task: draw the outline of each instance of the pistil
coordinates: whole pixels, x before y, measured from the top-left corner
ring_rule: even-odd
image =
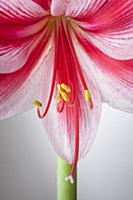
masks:
[[[74,176],[76,171],[78,159],[79,153],[79,114],[77,102],[76,101],[76,106],[74,108],[74,123],[75,133],[75,137],[74,146],[75,144],[74,151],[74,158],[71,171],[70,172],[69,177],[68,175],[65,179],[65,181],[70,181],[71,184],[75,183],[74,182]]]

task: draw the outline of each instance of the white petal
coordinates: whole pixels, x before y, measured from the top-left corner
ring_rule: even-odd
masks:
[[[83,29],[87,32],[88,32],[89,38],[94,44],[106,54],[112,57],[113,58],[123,60],[127,60],[133,58],[133,50],[132,52],[133,46],[133,2],[130,0],[116,0],[112,1],[106,1],[98,10],[93,16],[87,17],[85,16],[80,19],[80,24]]]

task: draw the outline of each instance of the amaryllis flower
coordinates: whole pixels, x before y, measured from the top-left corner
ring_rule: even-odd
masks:
[[[116,108],[129,112],[133,112],[133,0],[36,0],[0,0],[0,118],[3,119],[27,110],[33,108],[32,101],[37,107],[37,111],[39,118],[41,118],[49,138],[59,156],[72,165],[72,169],[67,179],[73,182],[72,178],[74,174],[78,160],[84,157],[90,148],[94,140],[101,113],[101,103],[106,102]]]

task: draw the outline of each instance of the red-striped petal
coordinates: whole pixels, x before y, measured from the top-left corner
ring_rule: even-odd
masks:
[[[77,53],[80,58],[82,54],[82,59],[86,64],[86,69],[89,65],[89,68],[93,74],[96,80],[99,85],[103,99],[103,101],[108,103],[112,106],[121,110],[129,112],[133,112],[133,59],[123,61],[114,59],[110,57],[103,53],[91,43],[89,41],[82,37],[78,37],[78,41],[79,41],[78,45],[81,45],[81,46],[77,47]],[[82,45],[83,49],[80,48]]]
[[[106,54],[114,58],[122,60],[129,59],[133,58],[133,50],[132,52],[133,46],[133,2],[130,0],[115,0],[111,1],[109,0],[104,3],[97,11],[97,12],[90,16],[90,12],[84,16],[78,18],[81,24],[80,24],[83,29],[87,32],[88,32],[89,38],[92,42]]]
[[[30,0],[28,2],[24,0],[18,2],[17,0],[14,1],[10,0],[1,0],[0,3],[0,73],[10,73],[20,69],[25,65],[29,57],[40,41],[45,35],[46,30],[46,26],[48,22],[48,18],[44,14],[44,10],[43,10],[36,4]],[[42,35],[41,37],[41,33],[42,31]]]
[[[42,9],[36,4],[31,0],[28,1],[24,0],[19,1],[17,0],[1,0],[0,3],[0,25],[2,25],[3,24],[6,28],[6,26],[10,27],[13,25],[18,25],[32,24],[36,22],[46,15],[46,12]]]
[[[67,16],[75,17],[79,17],[87,15],[91,15],[95,13],[100,7],[105,4],[107,0],[90,0],[61,0],[63,1],[57,0],[53,0],[51,6],[51,11],[52,15],[58,16],[59,15],[65,14]]]
[[[33,1],[43,8],[43,9],[47,11],[48,10],[50,10],[51,0],[33,0]]]
[[[0,27],[0,73],[10,73],[20,69],[24,66],[28,59],[31,54],[37,46],[41,39],[42,41],[43,37],[45,37],[47,30],[48,17],[32,25],[19,25],[15,26],[13,25],[10,27]]]
[[[65,13],[68,2],[68,0],[61,0],[63,1],[57,0],[52,0],[51,5],[51,15],[56,16],[64,15]]]
[[[27,60],[22,68],[12,73],[6,74],[0,74],[0,118],[5,118],[11,116],[24,110],[32,107],[32,101],[36,99],[30,99],[39,97],[41,88],[40,83],[42,81],[45,79],[45,74],[48,78],[48,76],[45,72],[45,68],[43,64],[43,63],[46,64],[47,63],[47,59],[46,54],[49,49],[49,47],[47,50],[47,48],[49,44],[49,37],[48,33],[43,39],[42,36],[40,40],[38,43],[31,53]],[[41,74],[42,78],[38,76]],[[45,85],[47,86],[46,82],[44,81]],[[46,92],[43,89],[44,93]],[[40,69],[42,66],[42,70]],[[49,80],[47,80],[48,82],[49,84]],[[46,70],[47,72],[47,67]]]
[[[29,38],[24,40],[24,41],[22,40],[11,43],[12,42],[4,42],[4,44],[3,45],[1,41],[0,48],[0,55],[1,53],[0,60],[0,73],[9,73],[14,72],[20,69],[25,66],[28,61],[29,57],[31,56],[34,51],[35,48],[37,48],[38,44],[42,38],[42,37],[40,38],[38,34],[36,37]]]

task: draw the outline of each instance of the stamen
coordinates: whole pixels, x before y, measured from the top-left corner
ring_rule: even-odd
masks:
[[[69,99],[67,93],[65,93],[65,92],[61,90],[60,92],[61,96],[65,102],[68,102]]]
[[[65,84],[63,82],[61,85],[62,90],[63,89],[68,93],[72,92],[71,91],[71,88]]]
[[[65,102],[68,102],[69,98],[67,93],[70,93],[71,92],[71,88],[65,84],[63,83],[61,84],[57,84],[58,92],[58,93],[56,98],[58,103],[59,102],[61,101],[61,96],[62,98]]]
[[[33,104],[34,105],[39,108],[43,107],[42,106],[42,104],[38,101],[36,100],[32,102]]]
[[[91,94],[90,94],[89,90],[85,90],[85,99],[89,104],[90,109],[94,108],[93,107],[93,102],[91,98]]]
[[[88,103],[90,100],[91,96],[89,90],[85,90],[85,99]]]
[[[61,90],[61,84],[57,84],[57,87],[60,92]]]

